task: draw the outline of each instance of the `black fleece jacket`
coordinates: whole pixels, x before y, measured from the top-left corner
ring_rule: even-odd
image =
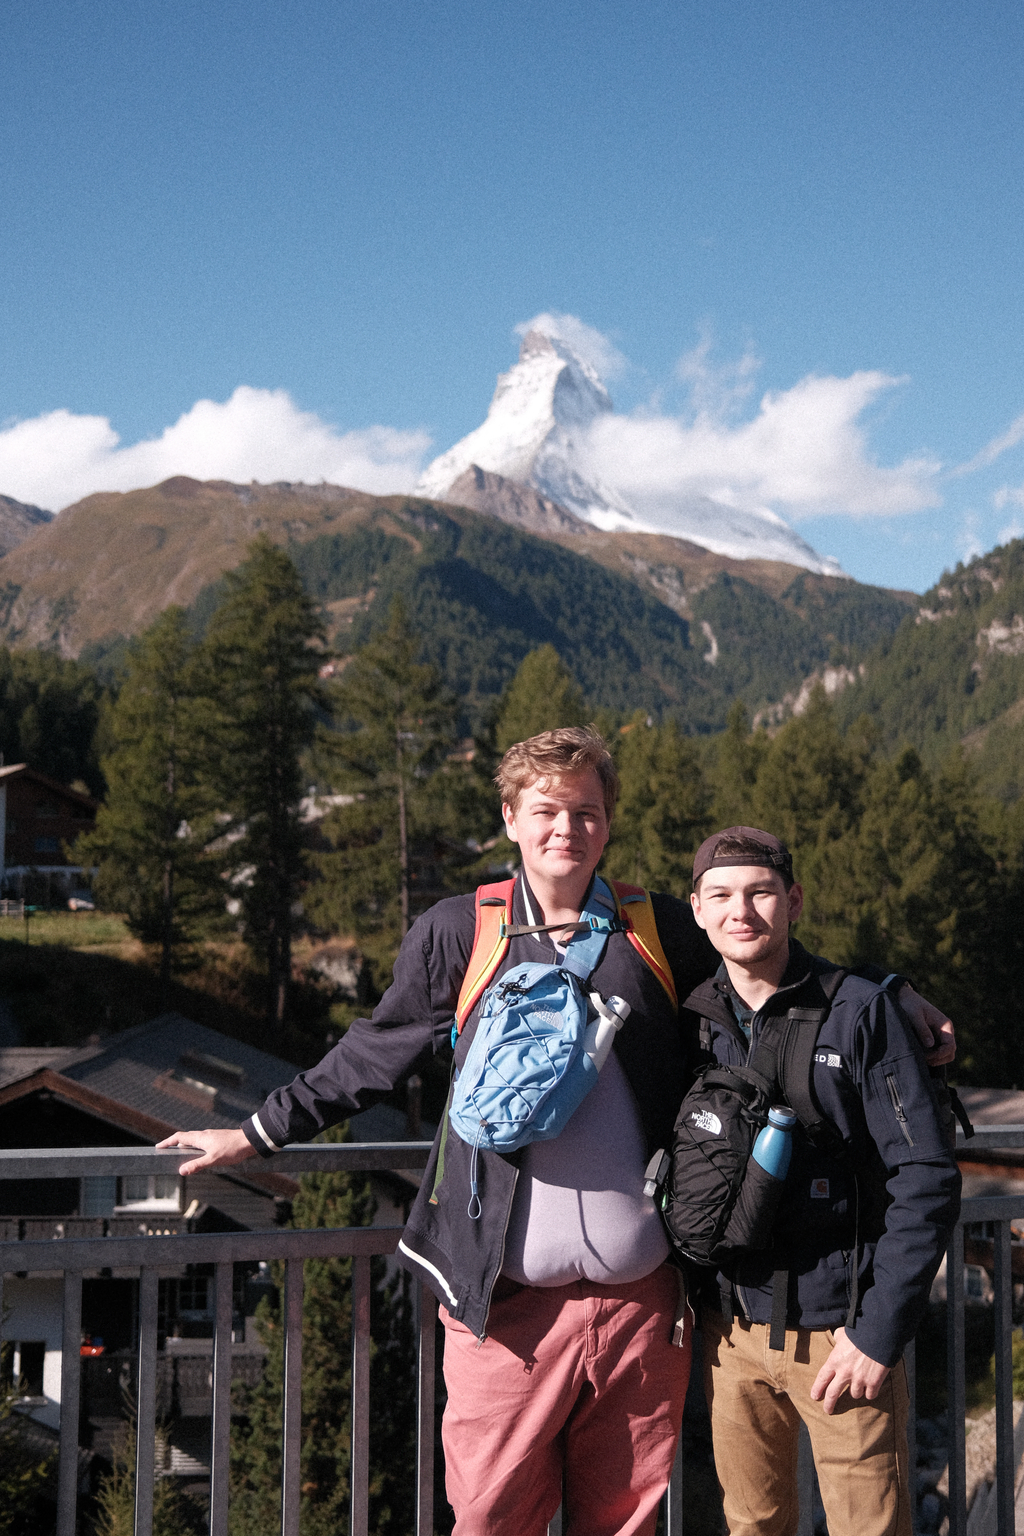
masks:
[[[310,1138],[325,1127],[373,1104],[435,1052],[449,1050],[455,1005],[471,952],[475,925],[474,897],[469,895],[442,900],[416,921],[403,943],[394,970],[394,981],[370,1019],[355,1020],[344,1037],[317,1065],[271,1095],[258,1113],[259,1125],[275,1147]],[[479,1221],[468,1219],[470,1148],[448,1129],[445,1116],[399,1249],[399,1260],[429,1283],[450,1312],[482,1338],[485,1333],[491,1292],[503,1260],[504,1242],[518,1171],[518,1154],[480,1153],[477,1174],[482,1211]],[[635,1096],[650,1152],[668,1142],[674,1118],[688,1083],[696,1051],[696,1026],[692,1016],[678,1016],[658,979],[621,934],[613,934],[593,979],[601,994],[623,996],[633,1009],[625,1027],[617,1034],[614,1047]],[[716,968],[719,959],[682,900],[655,893],[652,900],[660,938],[681,999]],[[497,975],[525,960],[556,959],[553,945],[515,937]],[[461,1034],[455,1059],[462,1061],[476,1029],[476,1010]],[[256,1151],[268,1156],[268,1146],[251,1119],[243,1128]],[[520,878],[513,899],[513,921],[527,922]]]
[[[771,1322],[773,1271],[790,1270],[788,1325],[827,1330],[846,1324],[851,1301],[854,1253],[859,1252],[859,1312],[847,1333],[866,1355],[884,1365],[893,1366],[917,1328],[936,1269],[959,1211],[960,1173],[943,1129],[928,1070],[918,1038],[888,991],[874,982],[849,974],[842,982],[818,1037],[811,1085],[819,1106],[842,1134],[846,1152],[836,1159],[813,1147],[798,1127],[772,1248],[737,1259],[718,1279],[752,1322]],[[730,985],[724,968],[685,999],[685,1008],[711,1021],[713,1053],[721,1064],[745,1064],[750,1048],[729,1004]],[[791,939],[789,964],[778,990],[751,1020],[754,1043],[765,1018],[807,1004],[801,993],[813,972],[832,968]]]

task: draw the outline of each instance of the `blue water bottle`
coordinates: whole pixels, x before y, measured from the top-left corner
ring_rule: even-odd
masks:
[[[769,1123],[760,1132],[755,1141],[752,1151],[753,1159],[771,1175],[780,1180],[785,1179],[790,1163],[792,1151],[793,1130],[797,1118],[795,1112],[787,1106],[775,1106],[769,1110]]]

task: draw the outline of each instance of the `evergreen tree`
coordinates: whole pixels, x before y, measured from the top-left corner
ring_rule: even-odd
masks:
[[[314,642],[322,639],[322,628],[292,561],[262,535],[250,545],[246,562],[224,577],[225,597],[212,615],[202,647],[205,683],[213,708],[204,747],[208,755],[210,789],[223,822],[220,848],[231,856],[246,939],[265,964],[268,987],[268,1015],[278,1027],[286,1016],[290,980],[292,931],[304,868],[303,839],[299,816],[302,783],[301,758],[316,732],[316,709],[323,701]]]
[[[752,824],[754,795],[759,772],[770,743],[766,732],[761,731],[751,734],[749,713],[743,700],[736,700],[729,712],[727,729],[717,741],[713,757],[713,775],[714,801],[711,816],[713,829]]]
[[[546,644],[530,652],[524,659],[502,697],[497,711],[496,743],[499,754],[503,754],[511,745],[546,730],[586,724],[590,717],[580,689],[553,646]]]
[[[171,607],[148,629],[133,648],[124,685],[111,713],[108,728],[111,749],[101,765],[109,787],[106,801],[99,810],[94,831],[78,840],[75,855],[81,864],[99,864],[97,892],[104,904],[125,912],[132,931],[144,941],[161,945],[161,984],[169,983],[174,947],[194,932],[195,921],[210,905],[210,879],[203,852],[212,830],[208,791],[202,775],[202,725],[204,702],[199,695],[193,646],[182,609]]]
[[[0,1536],[39,1536],[52,1528],[52,1514],[48,1520],[43,1498],[44,1493],[52,1497],[55,1490],[56,1450],[45,1456],[27,1442],[27,1423],[14,1406],[15,1396],[6,1379],[0,1382]],[[8,1370],[12,1346],[8,1343],[3,1345],[3,1366]]]
[[[7,765],[23,761],[65,784],[77,780],[93,795],[102,795],[103,785],[97,750],[106,695],[92,669],[78,661],[67,660],[48,650],[11,651],[0,647],[0,750]]]
[[[111,1471],[101,1478],[96,1495],[95,1536],[135,1536],[135,1508],[136,1425],[133,1418],[125,1427],[113,1452]],[[158,1431],[156,1447],[158,1462],[154,1487],[152,1536],[205,1536],[207,1521],[201,1507],[183,1491],[176,1477],[161,1476],[160,1457],[166,1450],[166,1440]]]
[[[615,878],[679,895],[688,890],[694,852],[711,830],[709,818],[711,795],[703,775],[698,752],[692,740],[683,736],[673,720],[656,727],[642,710],[637,712],[616,739],[617,763],[622,790],[612,826],[612,837],[602,869]]]
[[[352,1318],[350,1259],[307,1260],[303,1308],[303,1381],[300,1530],[303,1536],[330,1536],[347,1527],[350,1495]],[[404,1536],[412,1527],[415,1418],[414,1330],[407,1281],[401,1275],[385,1286],[383,1261],[373,1261],[372,1335],[373,1341],[370,1382],[370,1530],[377,1536]],[[257,1326],[268,1353],[261,1383],[235,1399],[245,1418],[232,1429],[230,1532],[235,1536],[276,1529],[280,1520],[283,1342],[281,1304],[263,1301],[257,1313]],[[302,1228],[332,1228],[367,1225],[373,1220],[373,1202],[367,1182],[340,1173],[303,1175],[290,1224]],[[347,1127],[337,1127],[323,1138],[332,1141],[347,1139]]]
[[[339,731],[321,737],[321,755],[334,788],[352,797],[326,817],[323,829],[331,847],[315,857],[321,881],[310,893],[310,909],[323,925],[353,934],[377,963],[390,965],[409,926],[413,896],[410,848],[414,839],[428,835],[444,822],[445,785],[435,771],[453,741],[454,708],[433,665],[417,663],[420,644],[396,601],[387,630],[356,653],[331,696]]]

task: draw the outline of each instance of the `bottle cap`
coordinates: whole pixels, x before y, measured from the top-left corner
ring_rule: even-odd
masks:
[[[783,1105],[771,1107],[769,1114],[769,1122],[781,1128],[791,1129],[795,1126],[797,1117],[795,1113],[790,1107]]]

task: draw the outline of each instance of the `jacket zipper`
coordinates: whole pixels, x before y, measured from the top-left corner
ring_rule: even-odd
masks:
[[[908,1146],[913,1147],[914,1142],[894,1074],[886,1074],[885,1081],[893,1109]]]
[[[502,1270],[508,1229],[510,1222],[513,1203],[519,1176],[519,1170],[517,1166],[514,1170],[515,1176],[511,1196],[509,1200],[502,1234],[498,1264],[487,1297],[485,1316],[483,1322],[483,1331],[478,1337],[477,1348],[481,1348],[487,1337],[486,1332],[494,1286]]]

